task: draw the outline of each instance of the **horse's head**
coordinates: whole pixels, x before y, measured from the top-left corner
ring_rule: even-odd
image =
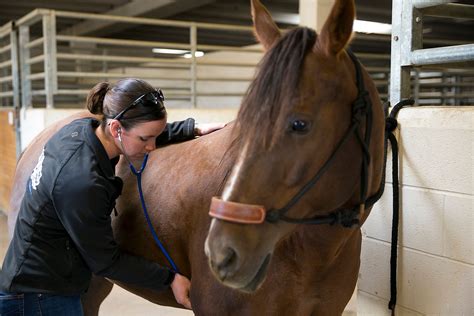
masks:
[[[229,150],[237,159],[221,199],[213,199],[210,213],[213,217],[205,248],[213,272],[220,281],[229,286],[246,291],[254,291],[262,282],[276,244],[295,230],[299,219],[322,223],[334,231],[340,240],[353,229],[341,227],[363,222],[367,214],[361,206],[380,186],[383,161],[383,112],[375,86],[356,59],[344,50],[351,37],[355,11],[353,0],[336,0],[329,17],[319,35],[307,28],[297,28],[282,35],[268,12],[258,0],[251,0],[255,34],[266,50],[255,79],[249,88],[236,120],[235,141]]]

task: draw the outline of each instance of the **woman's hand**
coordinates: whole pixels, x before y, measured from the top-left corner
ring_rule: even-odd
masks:
[[[173,281],[170,286],[173,292],[175,298],[177,302],[178,303],[182,305],[188,309],[192,309],[191,303],[189,295],[191,283],[189,279],[184,276],[177,273],[176,273]]]
[[[220,129],[221,129],[227,125],[224,123],[207,123],[205,124],[197,124],[196,123],[194,132],[195,136],[202,136],[211,133]]]

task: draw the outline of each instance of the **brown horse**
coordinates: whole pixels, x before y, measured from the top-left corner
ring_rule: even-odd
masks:
[[[214,198],[210,210],[213,221],[204,247],[214,274],[224,285],[247,292],[253,292],[252,300],[260,301],[268,314],[319,315],[332,315],[341,314],[354,289],[358,275],[361,241],[360,228],[381,193],[384,155],[384,115],[375,86],[353,55],[344,50],[351,36],[355,10],[353,0],[336,2],[319,36],[307,29],[299,28],[282,36],[264,7],[257,1],[252,2],[256,33],[267,52],[243,102],[233,132],[237,137],[229,152],[238,158],[223,192],[222,199]],[[218,288],[211,288],[204,296],[210,297]]]
[[[276,315],[341,314],[355,286],[359,264],[361,235],[359,229],[327,225],[311,226],[283,223],[245,224],[213,219],[212,226],[208,213],[212,197],[224,193],[224,202],[218,202],[220,213],[213,209],[214,216],[230,214],[229,220],[239,220],[242,211],[264,208],[242,207],[243,203],[263,205],[267,210],[281,207],[317,172],[335,149],[340,147],[321,178],[288,213],[288,218],[303,218],[330,213],[338,208],[360,204],[361,187],[366,187],[367,196],[371,196],[380,185],[383,166],[383,113],[374,84],[365,71],[360,72],[371,102],[372,133],[368,133],[365,115],[341,147],[337,145],[354,120],[352,109],[358,93],[356,66],[343,49],[350,38],[354,16],[354,0],[338,0],[319,37],[310,29],[298,28],[282,36],[267,11],[258,0],[252,0],[252,12],[256,35],[267,51],[238,116],[236,124],[195,140],[162,148],[152,153],[142,179],[144,193],[152,221],[162,241],[182,273],[192,279],[191,298],[196,315]],[[124,190],[117,204],[118,215],[113,217],[115,238],[123,250],[166,264],[166,260],[156,247],[144,220],[134,178],[124,161],[117,166],[117,173],[124,181]],[[68,118],[43,132],[24,153],[18,164],[11,204],[11,218],[16,217],[26,181],[45,142],[56,130],[72,119]],[[113,284],[96,277],[83,301],[87,315],[97,314],[100,303]],[[119,284],[127,289],[157,304],[177,306],[171,291],[160,293]],[[369,153],[371,158],[366,165],[366,186],[361,183],[361,166]],[[365,155],[360,151],[367,135],[371,136]],[[228,211],[229,201],[236,202],[237,215]],[[368,207],[359,219],[362,224],[369,211]],[[359,131],[363,140],[354,137]]]

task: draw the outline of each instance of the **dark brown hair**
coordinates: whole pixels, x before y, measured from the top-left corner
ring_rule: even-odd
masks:
[[[114,118],[118,114],[129,106],[138,98],[144,94],[155,91],[155,88],[145,81],[134,78],[125,78],[117,82],[113,85],[107,82],[102,82],[97,84],[92,88],[87,97],[86,104],[89,111],[93,114],[103,115],[102,124],[104,127],[108,119]],[[120,121],[122,125],[125,129],[132,127],[138,123],[156,120],[160,120],[166,118],[166,110],[158,106],[145,106],[138,104],[129,109],[126,114]]]
[[[237,117],[235,133],[239,134],[239,139],[252,139],[252,144],[264,148],[269,148],[286,131],[284,126],[274,127],[279,124],[278,118],[283,117],[294,107],[297,94],[304,60],[307,53],[314,45],[317,36],[314,30],[304,27],[300,27],[289,31],[265,55],[259,64],[258,71],[254,80],[249,87],[243,101]]]

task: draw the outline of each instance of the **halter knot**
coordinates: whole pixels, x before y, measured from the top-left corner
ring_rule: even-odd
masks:
[[[359,226],[360,222],[358,218],[357,219],[358,213],[356,212],[352,209],[343,209],[339,211],[334,213],[333,212],[334,217],[334,221],[330,225],[339,224],[343,226],[343,227],[350,228],[354,228]]]
[[[352,108],[352,121],[355,123],[359,123],[364,115],[365,116],[366,116],[368,108],[368,103],[369,105],[368,99],[369,93],[365,90],[361,91],[360,91],[358,96],[354,102]]]

